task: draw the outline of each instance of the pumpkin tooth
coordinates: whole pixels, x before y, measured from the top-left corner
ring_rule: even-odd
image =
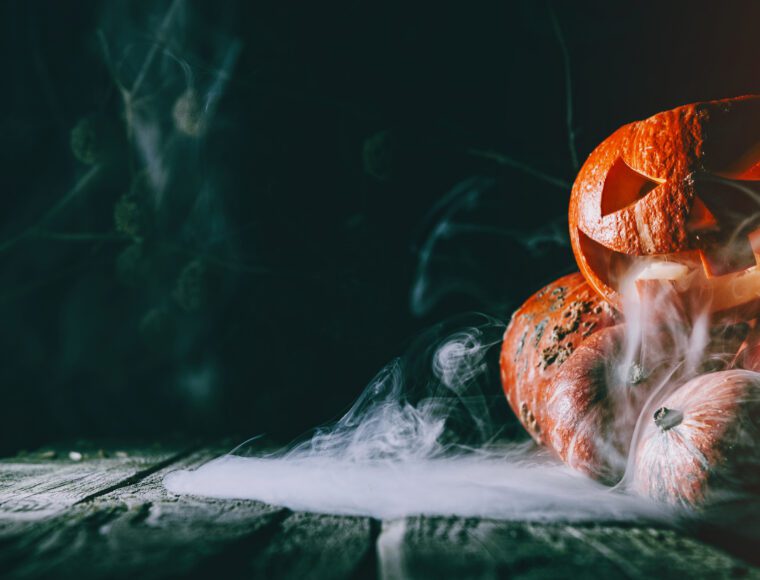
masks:
[[[690,267],[680,262],[663,260],[650,260],[643,268],[636,277],[637,280],[681,280],[688,276],[693,271]]]

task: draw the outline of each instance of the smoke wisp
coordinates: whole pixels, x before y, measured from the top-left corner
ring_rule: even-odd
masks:
[[[504,407],[503,394],[492,383],[486,358],[500,342],[504,324],[483,316],[474,324],[445,334],[442,327],[434,330],[439,340],[424,335],[405,356],[389,364],[370,384],[346,415],[334,424],[317,430],[312,436],[283,450],[256,453],[256,443],[248,444],[193,471],[179,471],[168,475],[164,483],[171,492],[221,497],[254,499],[298,510],[390,518],[414,514],[460,515],[505,519],[554,520],[599,520],[660,519],[664,513],[659,506],[598,484],[569,469],[531,442],[507,441],[502,437],[505,421],[494,417],[495,407]]]

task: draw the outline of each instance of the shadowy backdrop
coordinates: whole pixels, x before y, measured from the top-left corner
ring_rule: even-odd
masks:
[[[421,330],[464,311],[479,310],[505,321],[519,302],[546,282],[575,268],[565,232],[567,200],[578,162],[619,125],[684,103],[760,91],[760,4],[754,0],[645,2],[301,2],[101,1],[4,1],[0,6],[4,90],[0,91],[0,390],[0,453],[62,438],[267,433],[285,439],[338,416],[385,363],[401,353]]]

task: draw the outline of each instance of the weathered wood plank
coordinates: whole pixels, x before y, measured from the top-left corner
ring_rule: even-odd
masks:
[[[266,527],[287,516],[288,511],[255,502],[219,500],[169,494],[162,485],[163,476],[176,468],[192,468],[219,454],[219,449],[199,451],[152,473],[141,480],[86,499],[70,507],[65,513],[39,523],[32,529],[0,544],[0,575],[11,578],[67,577],[90,578],[134,577],[155,578],[190,574],[202,562],[211,561],[230,545],[244,538],[252,542],[267,540]]]
[[[0,519],[0,576],[12,578],[71,577],[88,578],[241,577],[270,578],[372,578],[379,572],[383,578],[531,578],[666,577],[675,576],[707,578],[760,577],[758,570],[723,552],[668,529],[614,525],[537,524],[456,518],[409,518],[380,524],[368,518],[295,513],[256,502],[211,499],[169,494],[162,485],[163,476],[176,468],[192,468],[221,453],[227,447],[212,447],[181,455],[164,447],[142,452],[136,448],[117,455],[112,449],[102,455],[89,451],[81,462],[38,454],[0,462]],[[18,509],[25,496],[36,509],[26,511]],[[12,522],[11,533],[2,533],[2,522]]]
[[[362,577],[375,575],[374,540],[379,528],[368,519],[296,513],[255,502],[176,496],[163,489],[162,478],[176,468],[192,468],[219,454],[218,450],[197,451],[184,459],[152,474],[137,483],[120,488],[78,504],[34,533],[26,534],[5,549],[12,557],[0,558],[0,572],[12,578],[31,578],[63,575],[81,578],[129,577],[158,578],[177,575],[207,577],[224,573],[225,577],[305,578],[348,578],[362,570],[372,571]]]
[[[8,459],[0,460],[0,535],[18,521],[33,521],[52,516],[77,503],[143,477],[153,471],[176,460],[184,451],[176,446],[153,446],[141,448],[121,448],[107,452],[95,446],[84,444],[69,448],[49,449]]]
[[[408,578],[598,578],[661,578],[666,577],[705,578],[760,577],[757,570],[721,551],[671,530],[617,525],[596,525],[542,524],[455,518],[416,518],[384,522],[378,545],[381,577],[385,579]]]
[[[376,576],[375,540],[381,524],[368,518],[323,515],[304,513],[294,513],[280,523],[279,528],[261,552],[248,556],[248,568],[252,577],[263,578],[294,579],[341,579],[354,577],[371,578]]]
[[[32,578],[63,575],[81,578],[129,577],[154,578],[189,575],[206,577],[224,572],[226,577],[305,578],[348,578],[359,573],[363,577],[373,577],[375,572],[374,541],[380,527],[368,519],[296,513],[255,502],[210,499],[169,494],[162,485],[162,478],[173,469],[195,467],[220,453],[221,448],[196,452],[149,475],[138,482],[87,498],[68,509],[65,513],[41,523],[17,537],[5,542],[0,560],[0,573],[11,578]]]

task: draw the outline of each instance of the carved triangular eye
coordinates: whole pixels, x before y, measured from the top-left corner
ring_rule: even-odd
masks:
[[[661,183],[646,176],[631,168],[622,158],[618,158],[607,173],[601,196],[601,215],[605,216],[625,208],[637,202]]]
[[[745,130],[745,133],[751,134],[755,141],[754,145],[748,150],[732,161],[730,165],[715,173],[723,177],[728,178],[749,181],[756,181],[760,180],[760,141],[757,140],[756,134]]]
[[[760,180],[760,161],[758,163],[746,171],[745,173],[741,174],[739,178],[743,180],[751,180],[755,181]]]
[[[695,242],[699,248],[705,271],[708,277],[719,276],[744,270],[758,264],[754,253],[758,246],[758,238],[756,232],[760,225],[760,184],[755,180],[731,180],[708,174],[697,174],[695,178],[695,195],[686,229],[695,236]]]
[[[693,233],[705,231],[717,230],[719,225],[714,215],[699,197],[695,197],[692,206],[686,225],[686,230]]]

